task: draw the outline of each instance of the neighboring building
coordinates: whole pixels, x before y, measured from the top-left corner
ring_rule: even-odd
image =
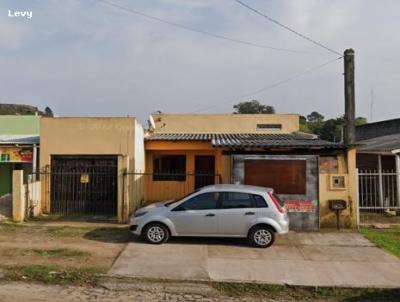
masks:
[[[400,167],[396,166],[396,160],[399,156],[400,150],[400,119],[396,119],[383,121],[362,125],[356,127],[357,153],[357,168],[361,170],[379,170],[394,171]]]
[[[192,115],[188,114],[153,114],[150,119],[151,129],[145,140],[146,157],[145,190],[144,199],[149,202],[178,198],[204,185],[215,183],[240,183],[265,186],[274,188],[286,204],[291,220],[291,228],[312,230],[335,225],[335,217],[328,207],[328,199],[341,199],[347,201],[348,207],[342,214],[342,220],[347,227],[356,226],[355,156],[354,149],[349,151],[341,145],[321,140],[315,136],[299,132],[299,116],[295,114],[259,114],[253,115],[231,114]]]
[[[391,120],[382,121],[367,124],[356,127],[357,151],[356,164],[360,174],[359,190],[360,196],[360,206],[366,210],[373,210],[377,209],[386,210],[396,208],[400,211],[400,119],[393,119]]]
[[[70,214],[91,215],[109,217],[118,217],[118,222],[125,222],[133,210],[142,199],[139,191],[133,191],[133,187],[125,180],[126,171],[144,171],[144,152],[143,141],[144,137],[143,128],[134,117],[120,118],[67,118],[41,118],[41,131],[40,176],[42,191],[41,206],[44,213],[66,215]]]
[[[0,197],[4,195],[12,192],[12,170],[24,170],[26,177],[34,171],[38,162],[39,133],[40,133],[40,116],[19,116],[13,115],[11,116],[5,115],[0,117]]]

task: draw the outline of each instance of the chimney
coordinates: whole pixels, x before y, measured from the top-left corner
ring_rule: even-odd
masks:
[[[344,143],[347,147],[351,146],[355,144],[355,101],[354,78],[354,49],[346,49],[344,53],[344,75],[345,105],[344,128]]]

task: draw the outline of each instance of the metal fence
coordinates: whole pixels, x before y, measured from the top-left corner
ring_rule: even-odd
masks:
[[[131,212],[135,208],[146,203],[180,198],[203,186],[222,183],[220,174],[178,173],[160,173],[118,172],[116,166],[110,165],[108,166],[89,166],[81,167],[75,171],[61,171],[57,170],[40,172],[29,175],[26,187],[27,214],[30,215],[41,210],[46,213],[53,214],[58,216],[97,217],[103,218],[108,217],[116,217],[118,208],[118,201],[119,187],[122,191],[123,206],[121,210]],[[123,180],[122,187],[118,185],[119,180]]]
[[[30,175],[27,187],[28,204],[32,211],[36,203],[42,200],[44,207],[49,206],[49,213],[63,216],[70,215],[86,215],[117,216],[117,210],[118,186],[117,166],[97,166],[95,167],[88,167],[75,171],[61,171],[41,172]]]
[[[400,190],[399,192],[400,175],[394,172],[396,171],[384,170],[378,171],[374,170],[360,170],[358,174],[359,214],[360,223],[373,223],[377,222],[388,223],[400,223]]]
[[[208,185],[221,183],[221,175],[217,174],[177,173],[147,173],[129,172],[125,174],[125,183],[132,192],[136,204],[154,202],[180,198],[196,190],[197,189]]]

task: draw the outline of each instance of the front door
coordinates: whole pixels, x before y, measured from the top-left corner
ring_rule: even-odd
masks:
[[[207,193],[199,194],[189,199],[171,211],[169,217],[173,223],[178,234],[182,236],[201,236],[216,235],[218,230],[217,215],[217,208],[219,193]]]
[[[215,157],[213,156],[195,156],[195,189],[197,189],[208,185],[215,184]]]

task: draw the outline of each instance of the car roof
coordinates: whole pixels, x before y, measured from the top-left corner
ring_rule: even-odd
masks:
[[[257,193],[273,192],[272,188],[257,186],[238,184],[213,184],[215,185],[211,185],[200,188],[199,191],[203,192],[206,191],[216,191],[221,190],[225,191],[230,190],[246,192],[259,192]]]

